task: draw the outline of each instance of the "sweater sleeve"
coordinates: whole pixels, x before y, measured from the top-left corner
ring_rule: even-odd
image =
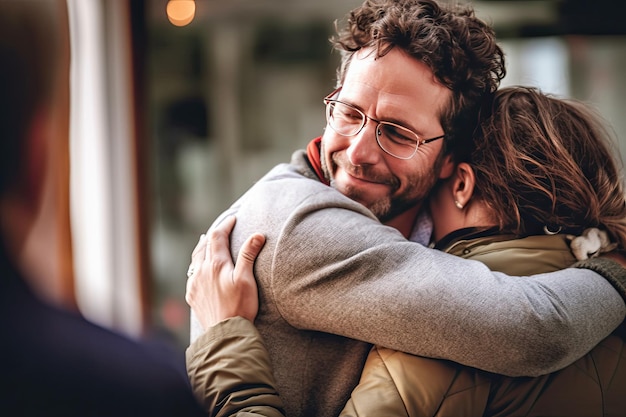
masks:
[[[626,307],[621,296],[604,277],[589,268],[573,268],[521,278],[491,271],[482,263],[439,252],[405,240],[398,232],[362,215],[356,203],[331,198],[323,194],[335,192],[329,188],[316,193],[285,217],[273,245],[269,279],[260,273],[261,285],[268,285],[281,315],[292,327],[335,334],[422,356],[447,359],[488,371],[513,376],[538,376],[563,368],[581,357],[612,332],[624,319]],[[254,213],[267,221],[269,211],[262,208],[255,199]],[[249,218],[250,212],[241,210],[241,218]],[[266,188],[266,195],[277,195]]]
[[[221,322],[210,328],[188,347],[186,354],[187,370],[194,393],[210,416],[229,416],[246,417],[251,416],[284,417],[282,401],[277,392],[268,354],[261,338],[254,325],[249,321],[239,316]]]

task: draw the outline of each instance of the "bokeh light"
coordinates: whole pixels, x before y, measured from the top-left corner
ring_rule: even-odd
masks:
[[[169,0],[166,9],[168,18],[171,23],[176,26],[185,26],[189,24],[194,19],[196,7],[195,0]]]

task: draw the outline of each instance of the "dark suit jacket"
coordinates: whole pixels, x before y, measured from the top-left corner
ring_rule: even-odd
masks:
[[[176,358],[153,346],[141,344],[93,324],[78,315],[47,305],[34,295],[8,258],[5,247],[0,242],[0,372],[0,416],[205,416],[194,398],[185,373],[181,354],[179,369],[175,364]]]

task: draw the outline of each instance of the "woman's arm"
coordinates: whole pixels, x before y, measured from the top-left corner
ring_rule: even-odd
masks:
[[[235,222],[234,216],[224,220],[222,228],[211,231],[208,238],[203,235],[193,252],[187,288],[186,299],[202,325],[207,331],[188,348],[186,353],[188,373],[195,395],[211,416],[253,416],[284,417],[282,401],[277,393],[268,354],[260,336],[252,323],[258,311],[258,292],[252,269],[256,257],[263,246],[265,239],[263,235],[254,234],[245,243],[234,266],[228,248],[229,234]]]
[[[250,321],[239,316],[224,320],[211,327],[188,348],[186,354],[187,370],[194,394],[210,416],[241,416],[285,417],[283,403],[277,392],[268,354],[260,336]]]

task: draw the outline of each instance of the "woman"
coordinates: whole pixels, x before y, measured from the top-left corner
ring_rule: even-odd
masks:
[[[584,230],[590,227],[610,239],[583,251],[581,257],[592,256],[615,247],[622,251],[626,246],[626,205],[619,173],[606,140],[608,135],[595,115],[580,103],[552,98],[534,89],[516,87],[499,90],[485,111],[472,149],[455,156],[458,163],[452,176],[439,184],[431,196],[430,209],[434,225],[433,246],[446,252],[486,263],[491,269],[513,275],[535,274],[565,268],[576,260],[568,246],[573,236],[584,236]],[[512,378],[492,374],[446,361],[420,357],[378,347],[373,348],[364,368],[362,378],[343,411],[342,416],[449,416],[516,415],[535,416],[566,415],[571,416],[626,415],[626,354],[623,326],[578,361],[561,371],[535,378]],[[218,342],[199,353],[192,347],[188,353],[188,368],[196,394],[216,405],[210,411],[216,415],[228,415],[254,405],[262,415],[282,415],[263,346],[250,323],[241,319],[233,319],[210,329]],[[258,243],[237,264],[234,281],[230,281],[230,256],[225,247],[210,247],[211,255],[226,265],[227,282],[211,281],[212,293],[200,295],[219,303],[234,296],[245,306],[250,299],[221,285],[245,283],[249,294],[253,284],[251,266],[262,242],[262,236],[252,236]],[[241,315],[253,321],[257,307],[244,313],[236,304],[220,311],[223,305],[213,304],[214,313],[196,312],[218,319]],[[191,308],[199,308],[197,288],[190,288],[187,295]],[[202,239],[193,255],[203,257],[207,241]],[[472,298],[472,287],[481,283],[468,282],[467,295]],[[246,365],[237,362],[246,359]]]

